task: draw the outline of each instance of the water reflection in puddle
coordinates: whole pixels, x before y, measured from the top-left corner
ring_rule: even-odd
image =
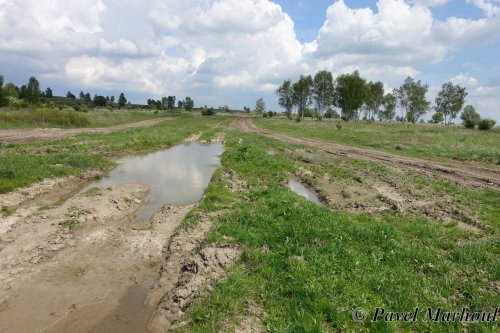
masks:
[[[176,146],[170,149],[141,156],[126,158],[119,161],[120,165],[105,177],[89,185],[84,191],[94,187],[104,188],[121,184],[143,184],[149,186],[151,191],[148,204],[139,212],[138,219],[149,220],[164,204],[181,205],[187,205],[196,203],[202,198],[205,188],[209,183],[214,172],[220,164],[220,156],[224,150],[222,143],[215,143],[208,145],[203,145],[193,142]]]
[[[317,196],[299,182],[294,180],[289,180],[288,186],[289,186],[292,191],[299,195],[316,204],[321,205],[321,203]]]

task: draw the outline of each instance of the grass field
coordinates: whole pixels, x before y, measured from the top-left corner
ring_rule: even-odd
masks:
[[[205,243],[215,242],[237,244],[242,251],[241,259],[230,270],[226,279],[218,282],[210,293],[198,298],[183,319],[184,325],[177,328],[177,332],[206,332],[233,331],[250,307],[263,309],[262,324],[269,332],[415,332],[497,332],[498,323],[432,323],[421,320],[414,322],[353,321],[353,309],[361,307],[372,316],[375,308],[382,307],[389,311],[413,311],[416,307],[460,311],[463,307],[471,311],[491,311],[499,302],[500,252],[498,233],[500,229],[500,190],[464,188],[442,180],[428,178],[416,173],[404,173],[376,164],[343,158],[307,160],[300,157],[301,151],[320,154],[312,148],[298,146],[226,128],[234,118],[225,116],[203,117],[180,114],[176,119],[147,128],[137,128],[105,135],[81,135],[65,139],[28,144],[0,145],[0,194],[48,177],[79,173],[92,168],[108,169],[119,156],[140,154],[169,147],[196,133],[202,133],[201,139],[208,140],[221,131],[226,132],[225,151],[221,158],[222,165],[213,178],[203,199],[185,219],[184,227],[196,225],[196,212],[219,212]],[[303,122],[299,124],[284,120],[257,119],[258,125],[273,130],[425,158],[470,160],[497,165],[500,152],[499,131],[479,132],[452,127],[381,124],[344,124],[340,131],[332,123]],[[285,185],[290,176],[305,171],[318,181],[326,175],[332,182],[349,188],[368,189],[380,182],[398,184],[399,193],[408,198],[422,198],[436,205],[437,213],[420,210],[370,210],[371,206],[318,206],[291,192]],[[248,185],[248,191],[230,192],[225,174],[231,169]],[[472,230],[453,218],[455,211],[480,219],[487,227]],[[89,113],[94,124],[108,124],[101,114]],[[385,205],[378,195],[364,202],[372,205]],[[122,115],[121,121],[134,115]]]
[[[199,300],[189,314],[191,324],[178,330],[182,332],[213,332],[230,330],[239,320],[249,306],[261,307],[267,315],[263,322],[270,332],[379,332],[424,331],[456,332],[464,328],[460,323],[441,324],[420,322],[414,323],[356,322],[351,318],[352,309],[363,307],[372,315],[376,306],[395,311],[408,311],[417,307],[442,308],[452,312],[465,306],[469,309],[490,309],[498,304],[498,292],[491,287],[500,277],[500,253],[497,238],[472,233],[418,214],[392,213],[373,214],[336,211],[317,206],[290,192],[282,185],[293,171],[304,166],[285,152],[296,147],[254,135],[231,132],[227,137],[226,150],[222,159],[224,169],[233,169],[249,183],[251,189],[246,196],[229,193],[219,172],[198,209],[210,211],[228,210],[232,211],[219,219],[207,242],[231,240],[244,247],[242,259],[231,271],[227,280],[219,283],[210,297]],[[500,191],[465,191],[448,183],[436,183],[423,180],[409,173],[403,181],[413,182],[418,179],[423,190],[440,195],[449,195],[460,200],[470,209],[485,211],[484,219],[493,227],[487,234],[491,235],[499,232],[500,211],[496,204],[500,198]],[[368,172],[379,166],[346,163],[341,166],[324,165],[314,166],[326,171],[332,170],[343,179],[342,174],[354,174],[362,168]],[[494,332],[495,325],[468,325],[468,331]],[[270,156],[266,152],[271,147],[280,153]],[[387,170],[387,177],[402,177]]]
[[[150,110],[143,110],[111,109],[90,109],[86,112],[77,112],[72,109],[65,109],[61,110],[54,108],[20,109],[0,108],[0,129],[31,128],[41,127],[54,128],[97,127],[105,127],[152,119],[157,119],[167,117],[176,117],[180,116],[180,112],[171,112],[163,111],[156,113]]]
[[[468,161],[475,161],[491,165],[500,165],[500,128],[495,128],[489,131],[472,130],[452,125],[417,124],[383,123],[378,122],[374,123],[359,122],[341,123],[342,128],[339,130],[336,126],[339,121],[325,120],[321,122],[310,120],[306,120],[300,123],[282,118],[278,119],[257,118],[255,123],[264,128],[286,133],[317,138],[343,144],[396,153],[403,155],[432,159]]]

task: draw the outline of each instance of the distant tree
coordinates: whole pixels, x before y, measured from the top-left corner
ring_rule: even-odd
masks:
[[[77,97],[69,91],[68,91],[66,95],[67,98],[74,99]]]
[[[53,98],[53,92],[51,88],[49,86],[47,89],[46,87],[45,93],[45,97],[49,98]]]
[[[127,102],[127,98],[126,100],[125,96],[123,92],[119,95],[118,104],[120,108],[121,108],[125,106]]]
[[[465,88],[458,85],[455,85],[450,82],[443,84],[442,88],[435,100],[436,105],[435,108],[436,112],[443,114],[444,118],[445,124],[447,124],[459,114],[464,104],[467,93]]]
[[[258,114],[263,114],[265,111],[265,103],[263,99],[261,98],[260,98],[256,101],[255,112]]]
[[[426,94],[428,90],[428,85],[422,84],[420,80],[416,82],[412,77],[407,77],[400,88],[394,90],[394,95],[395,95],[399,105],[403,111],[402,119],[410,121],[414,123],[418,122],[419,118],[429,111],[430,102],[426,98]]]
[[[22,85],[19,90],[18,98],[19,97],[21,99],[25,100],[27,95],[28,95],[28,90],[26,85]]]
[[[173,109],[175,108],[176,98],[175,96],[168,96],[167,99],[167,108],[169,109]]]
[[[79,99],[82,100],[86,99],[85,98],[85,95],[83,91],[80,91],[79,95]]]
[[[40,85],[38,80],[34,77],[30,77],[27,86],[25,86],[24,99],[29,103],[33,103],[35,104],[39,102],[41,95]]]
[[[313,80],[310,74],[306,76],[301,75],[298,81],[292,85],[293,93],[293,98],[294,104],[297,108],[298,112],[298,119],[300,120],[304,115],[306,109],[311,103]]]
[[[113,105],[115,101],[115,97],[114,96],[110,96],[110,101],[111,105]]]
[[[350,74],[344,74],[339,76],[336,81],[335,90],[335,103],[342,111],[343,118],[347,121],[354,119],[358,119],[358,111],[362,106],[365,100],[366,92],[366,81],[362,78],[357,70]]]
[[[164,108],[167,109],[168,107],[168,98],[166,97],[162,97],[161,101]]]
[[[325,113],[325,118],[332,119],[330,118],[336,119],[340,118],[340,115],[334,109],[330,107],[330,109],[329,107]]]
[[[326,110],[333,104],[334,88],[332,73],[328,71],[324,70],[320,71],[314,76],[312,90],[312,97],[316,107],[316,113],[318,120],[322,120],[323,117]]]
[[[95,94],[93,101],[94,105],[100,107],[106,106],[107,105],[107,101],[105,97],[104,96],[96,95]]]
[[[250,108],[245,106],[243,109],[245,111],[243,112],[250,113],[251,109]]]
[[[374,120],[375,116],[379,114],[380,110],[384,103],[384,88],[382,82],[378,81],[379,82],[369,82],[366,87],[366,98],[365,103],[366,109],[368,113],[368,120]]]
[[[294,92],[291,81],[289,80],[285,80],[281,86],[279,86],[275,92],[278,97],[278,102],[280,106],[284,109],[285,109],[285,113],[289,119],[292,117],[292,112],[294,104]]]
[[[4,96],[9,97],[18,97],[19,95],[19,90],[17,86],[15,84],[11,83],[7,83],[3,89]]]
[[[382,111],[379,112],[379,119],[391,122],[395,118],[396,114],[396,107],[397,103],[396,99],[394,95],[390,93],[389,93],[384,96],[383,103],[383,107]]]
[[[194,107],[194,102],[192,98],[188,96],[188,97],[185,98],[183,105],[185,110],[187,111],[191,111]]]
[[[179,109],[183,109],[184,107],[184,102],[180,100],[177,102],[177,108]]]
[[[478,124],[480,120],[480,116],[472,105],[467,105],[464,109],[462,113],[461,118],[463,121],[463,125],[467,128],[473,128]]]
[[[432,119],[433,123],[438,124],[444,121],[445,119],[444,114],[440,112],[436,112],[432,117]]]
[[[89,105],[92,101],[91,96],[89,92],[88,91],[85,95],[85,102],[89,103]]]
[[[1,74],[0,77],[0,106],[5,106],[9,103],[8,102],[7,96],[4,90],[3,83],[4,85],[4,78]]]

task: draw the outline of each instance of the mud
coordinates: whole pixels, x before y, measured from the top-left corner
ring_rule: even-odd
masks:
[[[102,128],[79,128],[71,129],[49,128],[22,129],[8,130],[0,130],[0,142],[13,143],[24,143],[47,140],[54,139],[58,139],[73,136],[80,134],[108,134],[114,132],[132,128],[149,127],[157,124],[168,119],[169,118],[163,118],[161,119],[148,120],[137,122]]]
[[[225,276],[229,267],[240,257],[240,251],[236,246],[227,244],[202,244],[203,239],[210,229],[212,224],[208,216],[200,216],[200,221],[196,226],[180,230],[178,234],[174,236],[166,251],[166,259],[162,269],[161,277],[155,287],[150,293],[147,304],[159,304],[148,326],[151,332],[166,332],[184,323],[180,320],[195,298],[209,292],[213,284]]]
[[[239,118],[232,123],[230,127],[243,131],[257,134],[271,138],[291,143],[300,144],[313,147],[322,151],[327,154],[366,161],[384,165],[405,172],[415,172],[434,179],[436,177],[447,180],[462,186],[499,189],[500,187],[500,171],[498,168],[481,166],[473,163],[467,163],[457,162],[452,164],[403,156],[372,150],[337,144],[318,139],[307,138],[269,131],[257,127],[249,118]]]

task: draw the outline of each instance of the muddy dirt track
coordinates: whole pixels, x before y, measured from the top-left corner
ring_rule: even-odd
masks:
[[[333,143],[318,139],[309,138],[294,136],[286,134],[274,132],[257,127],[251,119],[237,119],[230,126],[244,132],[254,133],[271,138],[292,143],[311,146],[319,149],[327,153],[370,162],[377,163],[392,167],[399,170],[420,173],[432,177],[435,175],[460,185],[483,188],[489,188],[500,189],[500,171],[497,169],[489,168],[468,163],[458,162],[451,164],[409,157],[378,151],[354,147]]]
[[[49,128],[22,129],[8,130],[0,130],[0,142],[13,143],[25,143],[39,141],[43,140],[58,139],[73,136],[80,134],[108,134],[114,132],[131,128],[147,127],[155,125],[167,119],[166,118],[160,119],[148,120],[102,128],[79,128],[71,129]]]

